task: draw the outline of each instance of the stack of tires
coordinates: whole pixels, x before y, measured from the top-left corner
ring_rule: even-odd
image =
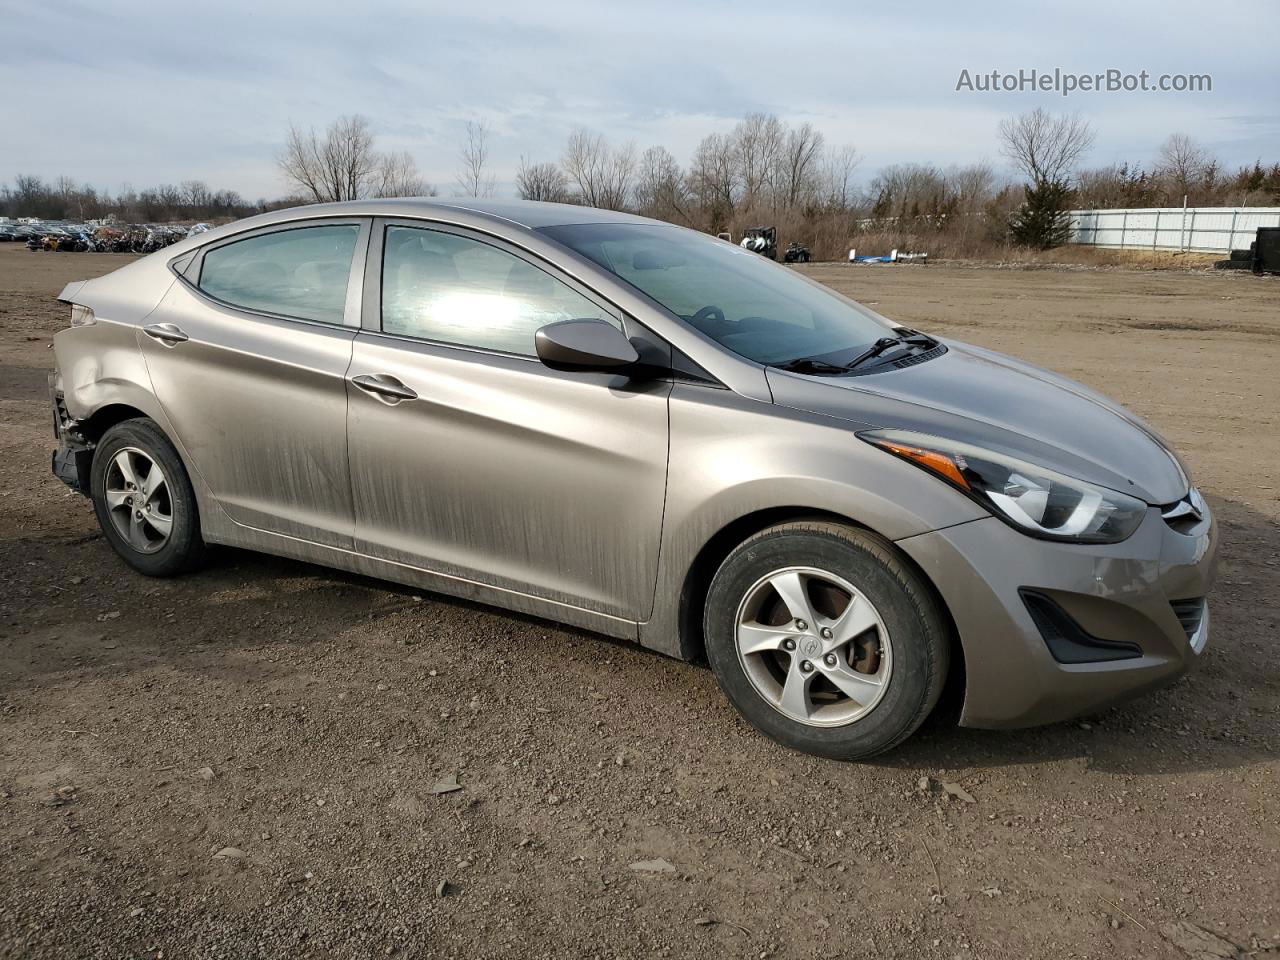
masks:
[[[1230,250],[1229,259],[1215,262],[1215,268],[1226,270],[1249,270],[1256,274],[1269,273],[1280,273],[1280,227],[1258,227],[1256,233],[1256,238],[1247,250]]]
[[[1228,259],[1217,261],[1214,266],[1220,270],[1245,270],[1254,271],[1257,242],[1250,243],[1249,249],[1231,250]]]

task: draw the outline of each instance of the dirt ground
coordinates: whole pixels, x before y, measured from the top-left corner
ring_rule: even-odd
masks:
[[[752,732],[722,699],[710,671],[558,626],[297,563],[224,549],[204,573],[164,582],[129,573],[99,536],[89,504],[50,476],[49,339],[69,312],[51,299],[66,281],[106,273],[126,258],[91,254],[33,254],[12,243],[0,248],[0,957],[906,957],[947,958],[1280,956],[1280,680],[1277,669],[1280,575],[1280,280],[1206,273],[816,265],[809,272],[908,324],[1009,352],[1100,387],[1151,420],[1179,446],[1222,521],[1224,559],[1213,601],[1215,630],[1202,669],[1167,690],[1085,721],[1014,733],[959,730],[950,706],[893,755],[855,766],[786,752]],[[918,789],[923,776],[958,784],[973,803]],[[438,794],[432,787],[455,776],[462,789]]]

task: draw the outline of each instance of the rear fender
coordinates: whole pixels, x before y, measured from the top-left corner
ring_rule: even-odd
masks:
[[[155,422],[174,445],[186,468],[196,495],[203,526],[219,522],[224,516],[173,430],[170,421],[153,391],[150,377],[139,345],[140,331],[135,325],[100,319],[91,325],[64,329],[54,336],[54,347],[57,365],[54,383],[60,385],[65,416],[63,433],[70,438],[80,437],[81,428],[99,413],[115,406],[132,408]],[[82,439],[83,449],[93,449],[94,442]]]
[[[138,330],[134,325],[101,320],[91,325],[62,330],[54,336],[54,347],[67,412],[74,420],[83,421],[102,408],[111,404],[124,404],[138,409],[159,422],[163,413],[151,390],[150,379],[138,343]]]

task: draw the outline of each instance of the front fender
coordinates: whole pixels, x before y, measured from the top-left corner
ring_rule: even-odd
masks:
[[[851,422],[782,408],[711,388],[678,384],[670,398],[671,444],[667,494],[653,614],[640,630],[641,644],[677,657],[686,649],[680,634],[680,605],[688,577],[704,547],[719,533],[741,519],[766,511],[793,516],[814,513],[838,515],[894,541],[987,516],[979,506],[928,474],[856,438]]]

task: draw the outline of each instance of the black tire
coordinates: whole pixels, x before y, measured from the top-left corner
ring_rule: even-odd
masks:
[[[753,535],[730,554],[711,581],[704,612],[704,633],[708,658],[727,697],[755,728],[781,744],[811,754],[838,759],[863,759],[891,749],[911,735],[931,712],[941,694],[949,666],[951,640],[948,623],[932,591],[919,574],[902,559],[890,542],[871,532],[834,523],[816,520],[785,523]],[[738,654],[736,624],[739,609],[751,588],[773,572],[789,567],[809,567],[831,572],[857,588],[875,608],[891,640],[892,668],[880,699],[866,713],[843,726],[811,726],[787,716],[757,689]]]
[[[201,536],[197,503],[188,475],[176,450],[160,428],[150,419],[138,418],[117,423],[105,433],[95,449],[91,469],[91,495],[98,521],[105,537],[117,553],[134,568],[148,576],[165,577],[178,575],[197,569],[204,561],[207,549]],[[107,504],[108,474],[117,455],[127,448],[133,448],[143,453],[159,466],[166,480],[168,506],[172,520],[167,540],[152,553],[137,549],[117,528]]]

